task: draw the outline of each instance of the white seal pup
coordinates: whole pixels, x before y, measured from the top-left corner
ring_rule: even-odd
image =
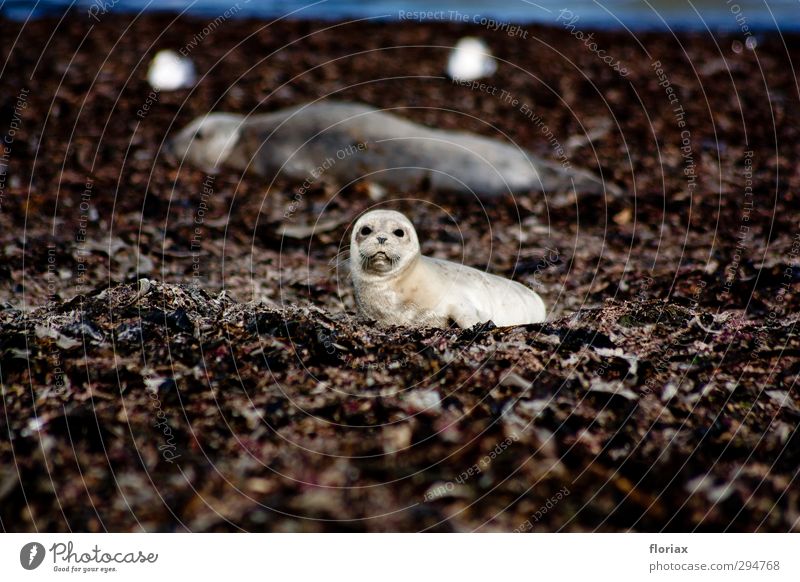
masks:
[[[167,149],[183,161],[209,172],[216,172],[223,167],[250,172],[272,179],[279,175],[298,181],[326,180],[340,186],[362,179],[380,186],[402,191],[426,189],[474,194],[482,198],[533,191],[554,192],[572,191],[573,185],[578,193],[619,193],[619,189],[587,171],[565,168],[557,163],[543,160],[509,143],[463,132],[433,129],[366,105],[331,101],[323,101],[260,115],[244,116],[227,113],[212,113],[196,119],[167,142]]]
[[[377,210],[366,213],[357,220],[351,236],[350,264],[357,306],[361,314],[384,325],[431,327],[447,327],[452,322],[463,328],[469,328],[478,323],[492,321],[497,327],[543,322],[546,316],[545,304],[538,294],[517,282],[449,261],[423,256],[414,226],[404,215],[395,211]]]

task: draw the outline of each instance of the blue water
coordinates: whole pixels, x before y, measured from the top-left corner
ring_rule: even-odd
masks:
[[[61,13],[70,6],[85,14],[90,10],[114,12],[165,11],[184,11],[200,16],[218,16],[235,6],[236,17],[274,18],[291,13],[293,18],[339,19],[365,17],[400,19],[408,18],[409,13],[424,12],[424,17],[444,20],[486,18],[512,22],[554,24],[559,16],[566,17],[565,9],[578,18],[582,25],[609,28],[627,27],[635,30],[672,28],[686,30],[722,30],[745,33],[746,29],[767,30],[800,30],[800,0],[462,0],[187,0],[44,0],[40,1],[18,0],[0,0],[0,13],[11,18],[20,19]]]

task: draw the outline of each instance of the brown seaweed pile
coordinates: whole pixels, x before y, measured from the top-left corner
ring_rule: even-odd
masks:
[[[800,372],[800,232],[798,222],[800,91],[792,63],[800,62],[798,36],[762,37],[754,50],[728,35],[596,32],[594,39],[627,68],[622,76],[564,28],[531,26],[524,37],[453,23],[338,23],[230,20],[191,45],[208,22],[193,17],[105,15],[98,24],[75,12],[64,19],[0,23],[3,59],[0,129],[6,136],[0,190],[0,523],[5,531],[420,531],[787,531],[800,529],[800,399],[797,383]],[[402,115],[423,123],[508,139],[546,158],[600,173],[627,194],[604,198],[558,192],[485,201],[419,192],[381,194],[363,182],[342,188],[323,179],[304,185],[179,167],[159,149],[169,133],[206,111],[270,111],[326,96],[403,109]],[[381,329],[356,317],[345,267],[349,227],[360,212],[377,204],[402,210],[414,221],[425,252],[521,280],[541,293],[553,315],[546,324],[509,328]],[[441,74],[450,48],[465,34],[481,36],[501,60],[483,88],[455,84]],[[195,89],[156,93],[146,84],[146,65],[158,49],[184,47],[203,77]]]

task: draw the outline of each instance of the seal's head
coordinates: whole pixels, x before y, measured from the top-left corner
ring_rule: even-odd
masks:
[[[196,119],[183,129],[168,142],[167,149],[183,163],[185,161],[210,173],[216,173],[227,161],[240,138],[243,124],[245,118],[240,115],[221,113],[212,113]]]
[[[352,270],[360,274],[383,277],[399,275],[417,260],[420,254],[420,247],[416,232],[411,222],[402,213],[386,210],[377,210],[366,213],[356,221],[351,237],[350,259]]]

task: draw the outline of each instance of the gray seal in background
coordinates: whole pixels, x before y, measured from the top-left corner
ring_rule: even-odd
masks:
[[[181,160],[208,172],[216,172],[223,168],[246,171],[272,179],[280,175],[293,180],[313,182],[320,179],[343,186],[357,180],[365,180],[396,191],[428,189],[439,192],[471,193],[484,198],[535,191],[549,193],[571,191],[574,186],[577,193],[618,194],[619,189],[587,171],[565,168],[557,163],[543,160],[515,146],[498,140],[463,132],[434,129],[366,105],[331,101],[323,101],[264,114],[245,116],[227,113],[212,113],[196,119],[168,141],[168,149]]]

